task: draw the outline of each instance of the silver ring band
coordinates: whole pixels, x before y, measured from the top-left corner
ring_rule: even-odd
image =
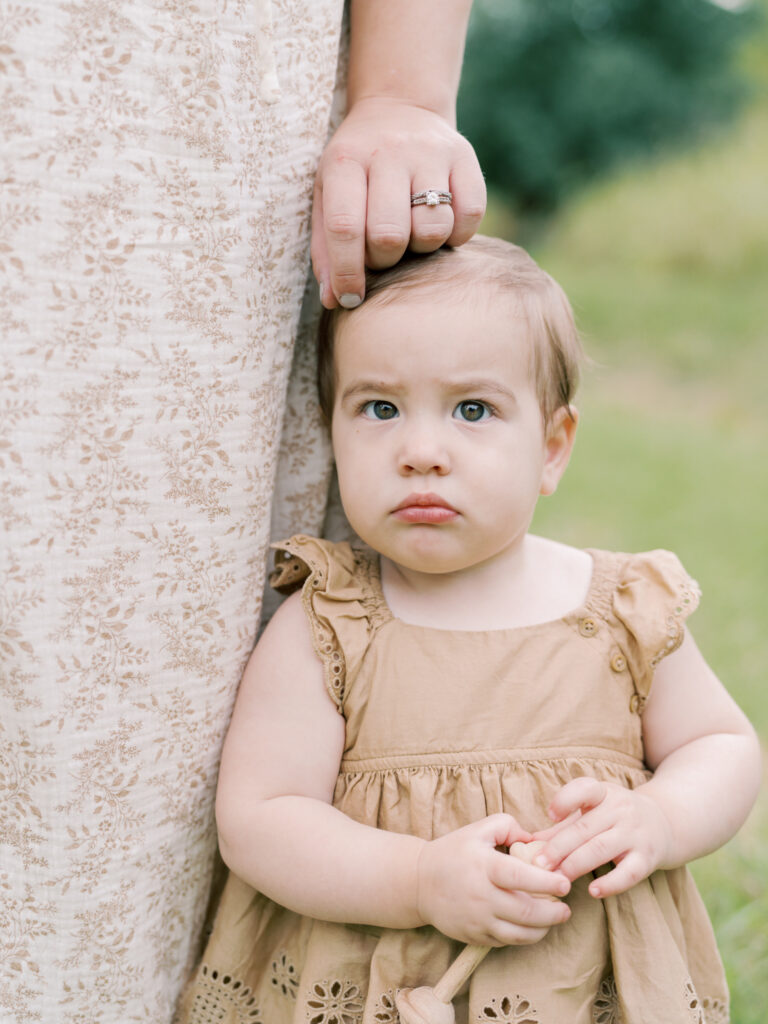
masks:
[[[429,189],[411,195],[410,203],[412,207],[420,205],[435,206],[442,204],[452,205],[452,192],[433,189]]]

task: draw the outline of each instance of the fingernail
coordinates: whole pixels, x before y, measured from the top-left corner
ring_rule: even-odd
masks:
[[[565,895],[569,892],[570,888],[570,884],[567,880],[563,880],[558,887],[558,891],[561,895]]]
[[[361,296],[357,294],[344,294],[339,297],[339,304],[346,309],[353,309],[359,306],[362,302]]]
[[[325,304],[324,300],[325,298],[325,284],[321,281],[318,289],[319,297],[321,304]]]
[[[551,869],[551,863],[549,859],[543,855],[538,855],[534,861],[535,864],[545,869]]]

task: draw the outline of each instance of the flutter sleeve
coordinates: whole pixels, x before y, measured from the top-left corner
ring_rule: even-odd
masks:
[[[355,553],[348,543],[335,543],[302,535],[271,545],[276,550],[275,568],[270,577],[270,584],[281,593],[290,593],[301,587],[303,604],[310,627],[314,648],[323,665],[326,687],[337,708],[342,712],[345,694],[359,667],[368,644],[369,636],[368,616],[363,602],[364,592],[357,573]]]
[[[621,645],[642,707],[650,691],[655,668],[663,658],[677,649],[683,641],[685,620],[698,606],[700,595],[698,584],[687,574],[676,555],[663,549],[629,556],[619,568],[618,580],[613,600],[613,613],[623,632]]]

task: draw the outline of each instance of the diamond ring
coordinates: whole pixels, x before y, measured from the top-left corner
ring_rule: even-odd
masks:
[[[452,192],[433,189],[429,189],[411,195],[410,202],[412,207],[420,205],[435,206],[442,204],[451,205],[452,199]]]

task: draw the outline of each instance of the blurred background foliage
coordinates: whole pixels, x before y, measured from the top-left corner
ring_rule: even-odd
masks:
[[[459,126],[474,145],[490,186],[504,193],[517,209],[534,213],[553,211],[579,187],[630,158],[704,133],[708,127],[730,118],[747,93],[746,81],[733,60],[735,50],[756,22],[753,8],[727,9],[705,0],[475,0],[458,107]]]
[[[703,600],[690,625],[706,657],[768,742],[768,419],[765,396],[768,375],[768,0],[735,6],[689,0],[475,0],[459,105],[459,127],[475,144],[489,184],[489,211],[481,231],[522,243],[567,289],[591,360],[578,399],[582,419],[572,463],[556,495],[540,504],[534,529],[572,544],[630,550],[673,548],[702,586]],[[763,1024],[768,1014],[768,800],[764,791],[748,823],[725,848],[691,866],[711,914],[732,989],[732,1024]]]

